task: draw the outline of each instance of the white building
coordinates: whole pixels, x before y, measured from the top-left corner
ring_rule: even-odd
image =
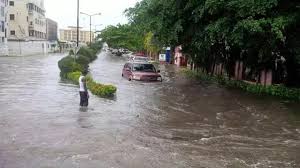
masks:
[[[7,17],[8,21],[8,28],[7,33],[8,41],[9,55],[15,56],[22,55],[27,55],[46,54],[48,46],[47,42],[46,27],[46,21],[44,4],[44,0],[9,0],[8,5],[8,13]]]
[[[60,39],[61,41],[76,42],[77,40],[77,27],[73,26],[69,26],[68,29],[60,29]],[[86,44],[90,43],[90,39],[93,42],[95,38],[94,37],[94,32],[93,32],[82,30],[81,26],[79,32],[79,41],[80,43],[84,43]]]
[[[7,14],[7,10],[8,0],[0,0],[0,56],[7,56],[8,54],[7,39],[6,35],[7,27],[7,22],[6,18]]]

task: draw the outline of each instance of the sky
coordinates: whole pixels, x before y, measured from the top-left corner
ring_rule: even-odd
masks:
[[[109,25],[115,25],[119,23],[126,23],[127,20],[123,13],[126,8],[132,7],[140,0],[80,0],[80,12],[82,12],[90,14],[101,13],[101,16],[93,16],[92,21],[92,29],[95,30],[95,29],[100,30],[104,28]],[[77,26],[77,0],[44,0],[45,2],[46,13],[46,17],[56,21],[58,24],[59,28],[66,28],[69,26]],[[80,26],[89,31],[89,17],[84,15],[80,15]],[[102,25],[103,26],[94,26],[97,25]]]

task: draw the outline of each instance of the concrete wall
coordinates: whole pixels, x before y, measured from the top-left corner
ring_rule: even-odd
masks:
[[[7,43],[0,43],[0,56],[8,56],[8,48]]]
[[[8,44],[8,52],[9,56],[23,56],[34,55],[43,54],[47,54],[48,42],[46,41],[12,41],[8,41],[7,46]]]

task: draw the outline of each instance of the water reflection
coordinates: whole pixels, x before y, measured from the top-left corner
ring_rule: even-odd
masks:
[[[93,128],[93,124],[90,121],[91,113],[90,115],[89,108],[87,107],[80,107],[79,110],[78,119],[77,121],[80,127],[83,128],[87,129],[92,128]]]

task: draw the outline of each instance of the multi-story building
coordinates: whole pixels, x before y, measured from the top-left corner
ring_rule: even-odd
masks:
[[[58,37],[58,26],[57,22],[54,21],[48,18],[47,19],[47,40],[50,41],[57,41]]]
[[[8,0],[0,0],[0,56],[4,56],[8,55],[7,38],[6,32],[7,30],[7,22],[6,18],[7,14],[7,10]]]
[[[8,21],[8,29],[7,33],[8,39],[9,55],[30,55],[46,53],[47,51],[47,42],[46,21],[44,4],[44,0],[9,0],[8,5],[8,13],[7,17]]]
[[[77,28],[75,27],[71,27],[71,26],[67,29],[60,29],[60,39],[61,41],[76,42],[77,40]],[[82,43],[86,43],[86,44],[90,43],[90,35],[92,35],[92,41],[94,41],[94,32],[93,32],[82,30],[82,28],[80,28],[79,35],[79,42]]]

